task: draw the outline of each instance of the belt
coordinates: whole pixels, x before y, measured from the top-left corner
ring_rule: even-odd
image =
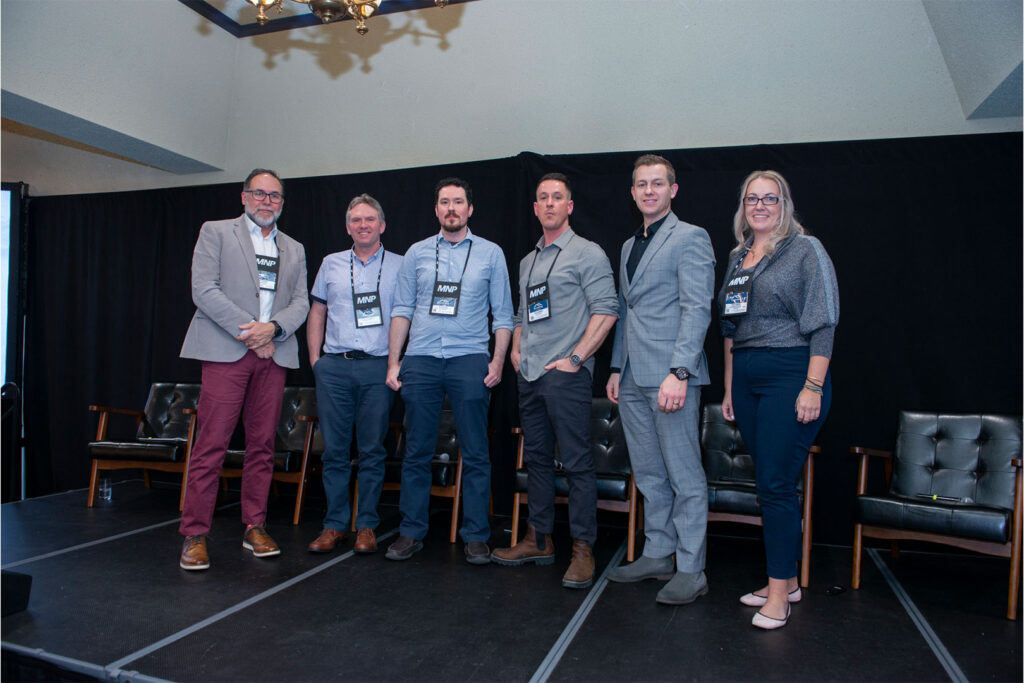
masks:
[[[329,354],[330,355],[341,357],[350,360],[384,359],[388,356],[374,356],[360,350],[349,351]]]

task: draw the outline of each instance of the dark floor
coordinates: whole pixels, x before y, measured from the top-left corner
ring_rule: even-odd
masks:
[[[290,526],[290,500],[273,500],[268,530],[284,550],[279,558],[257,559],[241,548],[238,497],[228,493],[215,518],[210,541],[212,569],[191,574],[178,569],[177,489],[145,489],[139,480],[116,483],[112,502],[88,510],[82,490],[2,506],[2,568],[33,576],[29,609],[2,619],[4,680],[83,679],[225,681],[443,681],[651,681],[674,680],[777,681],[1020,681],[1022,676],[1022,626],[1004,619],[1008,561],[957,554],[903,552],[895,562],[885,553],[865,554],[862,590],[826,591],[850,583],[850,548],[814,547],[811,582],[786,629],[766,633],[749,625],[754,610],[738,604],[739,595],[759,585],[764,559],[759,539],[736,536],[731,528],[712,527],[708,553],[709,595],[688,606],[673,608],[655,604],[658,581],[613,585],[600,578],[590,590],[570,591],[559,586],[569,559],[566,529],[556,529],[557,563],[547,567],[470,566],[464,562],[461,544],[447,543],[447,511],[440,501],[424,550],[405,563],[342,552],[312,556],[304,548],[320,529],[317,501],[309,503],[301,526]],[[596,545],[598,578],[624,551],[624,529],[608,526]],[[381,532],[387,545],[398,522],[394,498],[386,494]],[[494,541],[506,542],[508,519],[497,517]],[[873,559],[892,570],[888,581]]]

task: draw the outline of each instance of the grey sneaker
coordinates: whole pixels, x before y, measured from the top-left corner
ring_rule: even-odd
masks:
[[[423,548],[422,542],[407,536],[400,535],[398,539],[393,543],[389,547],[385,554],[386,559],[399,561],[408,560],[411,556]]]
[[[479,541],[472,541],[465,543],[464,549],[466,561],[471,564],[477,565],[481,565],[490,563],[490,549],[486,543]]]
[[[708,593],[708,585],[705,573],[702,571],[695,573],[677,572],[673,578],[658,592],[656,599],[657,603],[672,605],[682,605],[692,603],[699,597]]]
[[[652,558],[642,555],[638,560],[626,565],[622,565],[609,570],[606,576],[611,582],[627,583],[636,582],[648,579],[668,580],[673,578],[674,570],[674,560],[672,556],[661,558]]]

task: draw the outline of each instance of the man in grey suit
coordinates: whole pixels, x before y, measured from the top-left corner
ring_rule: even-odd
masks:
[[[276,223],[284,203],[283,185],[274,171],[255,168],[244,181],[241,199],[245,213],[236,219],[204,222],[194,251],[192,267],[192,296],[197,308],[185,338],[180,356],[202,360],[202,386],[198,408],[198,436],[191,455],[179,533],[186,537],[179,563],[184,570],[201,570],[209,567],[206,537],[210,529],[224,457],[240,413],[244,413],[246,448],[242,479],[241,514],[246,528],[241,545],[258,557],[277,556],[281,551],[264,529],[267,499],[272,476],[276,427],[280,417],[286,369],[298,367],[298,347],[294,333],[304,323],[309,307],[304,246],[278,230]]]
[[[641,559],[609,570],[609,581],[634,582],[650,578],[671,579],[657,594],[657,602],[674,605],[691,603],[709,590],[704,572],[706,550],[707,488],[699,451],[698,422],[701,387],[710,382],[703,344],[711,315],[715,259],[707,231],[679,220],[670,208],[678,189],[672,164],[658,155],[642,155],[634,164],[632,195],[643,217],[643,225],[622,246],[620,273],[620,313],[614,339],[611,374],[606,388],[609,399],[618,402],[634,475],[645,502],[645,545]]]

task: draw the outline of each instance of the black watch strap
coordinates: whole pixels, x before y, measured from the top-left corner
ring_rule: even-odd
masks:
[[[691,375],[690,371],[684,367],[677,367],[673,368],[670,368],[670,373],[674,375],[677,379],[682,380],[687,380]]]
[[[283,334],[283,329],[277,321],[272,320],[270,321],[274,326],[275,331],[274,334],[275,339]]]

